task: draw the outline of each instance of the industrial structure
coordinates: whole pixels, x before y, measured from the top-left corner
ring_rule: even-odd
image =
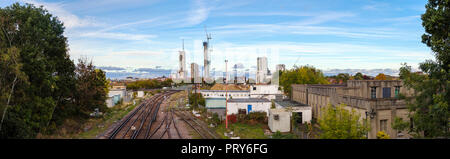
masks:
[[[344,104],[346,109],[353,109],[359,114],[361,118],[369,120],[370,126],[370,130],[367,135],[369,139],[375,139],[378,131],[383,131],[388,134],[391,138],[406,138],[411,137],[405,132],[394,130],[391,126],[397,116],[405,121],[413,120],[408,118],[408,110],[405,101],[399,98],[400,93],[407,96],[413,96],[413,90],[408,89],[403,87],[403,82],[399,80],[349,80],[346,84],[332,85],[292,85],[292,99],[297,102],[312,106],[312,113],[314,118],[319,118],[323,114],[320,110],[330,104],[335,106],[337,105]]]
[[[206,38],[207,40],[203,42],[204,54],[204,73],[203,78],[208,79],[206,78],[210,78],[210,66],[211,62],[210,55],[209,55],[211,51],[210,48],[210,41],[208,40],[212,39],[211,36],[211,34],[208,34],[205,27]]]
[[[178,77],[179,79],[183,79],[187,78],[186,64],[186,60],[184,48],[184,39],[183,42],[183,50],[181,51],[179,51],[179,64]]]
[[[312,111],[311,106],[304,104],[299,103],[294,101],[282,99],[276,99],[278,100],[274,100],[275,108],[270,109],[268,115],[269,115],[268,124],[269,127],[272,132],[280,131],[281,132],[287,132],[291,131],[291,125],[292,118],[294,113],[298,115],[294,122],[295,124],[299,124],[310,123],[312,119]]]

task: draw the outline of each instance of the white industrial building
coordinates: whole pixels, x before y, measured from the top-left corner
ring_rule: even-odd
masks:
[[[269,112],[268,112],[271,106],[271,102],[267,99],[263,98],[249,98],[245,99],[241,98],[234,98],[228,100],[228,108],[227,112],[228,115],[235,114],[247,114],[253,112],[266,112],[266,113],[268,117]]]
[[[108,98],[106,100],[107,107],[112,107],[116,105],[120,100],[123,100],[125,102],[129,101],[131,99],[126,90],[127,89],[110,89],[108,93]]]
[[[254,85],[251,85],[250,88],[250,98],[265,98],[271,100],[276,99],[276,96],[282,95],[282,93],[280,89],[279,90],[279,85],[267,85],[258,84]]]
[[[303,104],[288,100],[275,100],[275,109],[270,109],[269,112],[269,116],[268,125],[272,132],[280,131],[281,132],[289,132],[291,128],[291,120],[293,113],[297,113],[298,117],[296,123],[299,124],[310,123],[312,118],[312,110],[311,106]]]
[[[144,91],[137,91],[137,97],[140,98],[144,97]]]
[[[205,98],[225,98],[227,93],[228,94],[228,98],[250,98],[250,91],[246,90],[228,90],[228,91],[226,94],[226,91],[224,90],[199,90],[196,92],[203,94],[201,95]]]
[[[291,113],[289,112],[284,109],[270,109],[269,112],[269,118],[268,123],[269,129],[273,132],[278,132],[276,131],[285,132],[290,132],[291,126],[290,120],[291,122],[290,115]]]
[[[264,98],[270,100],[276,99],[278,95],[279,96],[282,96],[282,93],[278,85],[263,85],[260,84],[256,85],[252,85],[250,86],[250,90],[228,90],[228,96],[232,98]],[[204,98],[225,98],[226,90],[197,90],[198,93],[201,93]]]

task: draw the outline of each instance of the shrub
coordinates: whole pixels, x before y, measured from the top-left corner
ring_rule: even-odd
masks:
[[[377,134],[377,139],[390,139],[390,136],[383,131],[379,131]]]
[[[236,123],[237,121],[237,116],[234,114],[230,115],[228,115],[227,118],[229,123]]]
[[[249,120],[253,120],[259,123],[265,123],[266,121],[267,116],[266,112],[252,112],[247,115],[248,119]]]

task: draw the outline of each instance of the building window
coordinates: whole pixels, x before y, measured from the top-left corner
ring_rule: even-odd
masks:
[[[395,97],[398,98],[400,93],[400,86],[396,86],[395,88],[395,92],[393,93],[395,93]]]
[[[380,120],[380,131],[388,132],[387,131],[387,119],[383,120]]]
[[[256,87],[253,87],[253,90],[256,90]]]
[[[376,87],[371,87],[371,97],[372,99],[376,99]]]
[[[390,87],[387,87],[383,88],[383,98],[391,98],[391,88]]]
[[[278,122],[279,118],[279,115],[277,114],[275,115],[274,116],[274,120],[277,120]]]
[[[239,109],[238,112],[238,114],[246,114],[246,109]]]

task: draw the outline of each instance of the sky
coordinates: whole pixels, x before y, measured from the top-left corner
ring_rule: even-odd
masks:
[[[29,3],[46,8],[52,14],[59,17],[66,27],[64,35],[68,37],[71,58],[75,60],[81,57],[89,57],[96,66],[132,70],[139,68],[151,68],[178,69],[178,51],[182,49],[183,38],[188,70],[193,61],[203,66],[203,56],[202,43],[206,38],[206,32],[212,35],[211,69],[224,70],[226,58],[229,62],[228,70],[236,63],[250,69],[255,69],[257,57],[263,56],[268,57],[269,69],[274,69],[276,64],[285,64],[288,69],[296,65],[310,65],[323,70],[349,69],[382,70],[390,69],[398,70],[404,62],[416,69],[420,62],[433,58],[430,49],[421,43],[421,36],[424,32],[420,18],[425,11],[426,0],[281,0],[188,0],[184,1],[174,0],[27,0],[15,1],[11,0],[0,0],[0,7],[4,7],[16,2]]]

